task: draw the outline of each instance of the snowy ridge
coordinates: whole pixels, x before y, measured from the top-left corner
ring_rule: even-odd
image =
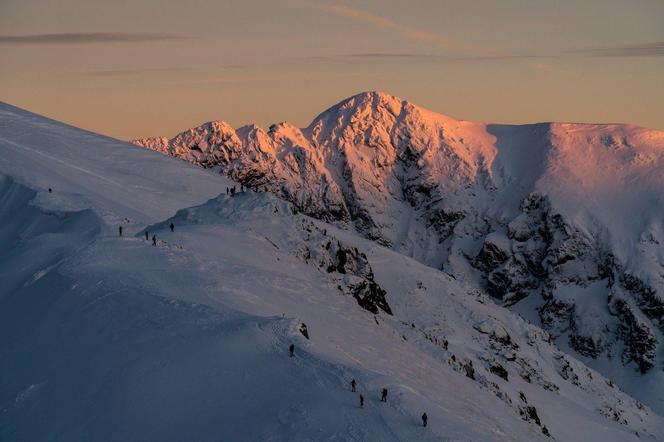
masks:
[[[297,202],[287,202],[261,190],[226,195],[225,187],[237,185],[216,173],[67,126],[6,105],[0,105],[0,280],[0,315],[0,440],[403,440],[658,440],[664,435],[664,417],[621,390],[618,385],[557,347],[547,332],[491,301],[472,278],[456,278],[357,234],[342,221],[339,227],[304,215]],[[366,400],[364,409],[358,408],[358,396],[348,390],[353,377]],[[387,403],[377,401],[381,387],[390,390]],[[261,138],[259,130],[249,128],[241,136]],[[418,417],[426,410],[430,426],[422,428]],[[310,340],[300,334],[302,322],[307,324]],[[374,282],[382,291],[361,292]],[[288,344],[295,343],[295,357],[288,358]],[[155,235],[156,247],[144,237]]]
[[[369,92],[350,97],[317,116],[307,128],[300,130],[285,122],[266,130],[250,125],[234,131],[226,123],[212,122],[186,132],[168,141],[135,142],[206,167],[213,167],[249,187],[267,190],[290,202],[306,214],[350,230],[447,273],[506,304],[552,333],[558,344],[617,381],[635,395],[664,413],[664,357],[664,194],[664,132],[627,125],[548,123],[519,126],[495,125],[463,121],[437,114],[385,93]],[[640,388],[639,374],[648,374],[645,381],[656,388]]]

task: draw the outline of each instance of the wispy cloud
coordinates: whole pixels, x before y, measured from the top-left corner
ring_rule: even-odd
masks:
[[[652,42],[650,43],[645,43],[632,45],[598,48],[584,49],[572,51],[577,54],[599,57],[643,57],[664,56],[664,42]]]
[[[80,72],[81,75],[96,77],[113,77],[136,76],[144,74],[169,74],[174,73],[203,71],[208,73],[218,71],[236,71],[244,69],[245,65],[235,64],[219,66],[210,65],[202,67],[184,66],[162,67],[136,67],[117,69],[105,69],[91,70]]]
[[[307,0],[303,0],[298,3],[307,8],[334,14],[340,16],[353,20],[368,23],[380,28],[393,32],[401,36],[411,40],[428,43],[439,49],[458,52],[461,51],[469,51],[481,53],[487,52],[485,49],[479,48],[458,40],[448,38],[440,34],[414,27],[401,24],[389,18],[364,10],[337,3],[319,3]]]
[[[167,73],[180,71],[185,70],[180,68],[138,68],[134,69],[120,69],[100,70],[88,71],[83,74],[98,77],[109,77],[124,76],[140,74],[145,73]]]
[[[8,35],[0,35],[0,44],[73,44],[112,43],[153,42],[171,40],[178,40],[187,38],[181,35],[158,33],[135,33],[113,32],[95,32],[91,33],[62,33],[40,34]]]
[[[333,57],[340,58],[363,59],[414,59],[450,61],[485,61],[517,59],[530,59],[553,58],[557,58],[557,55],[537,54],[510,54],[478,55],[451,55],[432,53],[420,53],[416,52],[408,53],[371,52],[369,53],[351,53],[338,55]]]

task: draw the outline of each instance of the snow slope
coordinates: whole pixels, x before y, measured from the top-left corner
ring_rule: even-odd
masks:
[[[297,206],[265,192],[221,193],[231,182],[217,174],[124,143],[85,132],[3,104],[0,108],[0,323],[0,440],[499,440],[655,440],[664,437],[664,418],[628,395],[603,376],[554,346],[548,333],[487,299],[471,282],[462,281],[353,233],[300,214]],[[348,390],[351,377],[367,400],[363,410],[358,407],[358,395]],[[380,403],[377,396],[383,386],[389,390],[388,403]],[[430,425],[422,429],[418,416],[426,410]],[[309,341],[299,332],[302,322],[307,324]],[[157,237],[157,247],[145,239],[144,232]],[[288,344],[295,343],[295,358],[288,358]]]
[[[289,201],[305,214],[355,232],[462,280],[548,330],[560,346],[613,379],[637,397],[664,413],[664,196],[664,132],[632,126],[549,123],[513,126],[462,121],[435,113],[383,92],[367,92],[348,98],[317,116],[307,128],[297,129],[287,122],[274,125],[266,131],[253,125],[235,129],[218,120],[184,132],[171,139],[143,139],[135,143],[218,171],[249,186],[267,190]]]

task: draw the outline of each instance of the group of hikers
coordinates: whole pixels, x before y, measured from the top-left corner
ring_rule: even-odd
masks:
[[[238,192],[235,185],[231,186],[233,187],[226,187],[226,194],[232,196],[233,196]],[[243,184],[240,184],[240,192],[244,193],[246,191],[251,188]],[[254,192],[259,192],[260,190],[259,186],[254,186],[253,189]],[[267,186],[265,186],[263,190],[267,193]]]
[[[155,246],[157,245],[157,238],[155,234],[153,234],[152,237],[152,245]],[[123,233],[123,227],[121,224],[119,227],[119,236],[122,237]],[[171,232],[174,232],[175,225],[171,222],[169,226]],[[145,239],[147,242],[150,238],[149,237],[149,233],[146,229],[145,234]]]
[[[381,391],[380,402],[387,402],[388,391],[385,387]],[[428,423],[428,417],[426,412],[421,415],[422,427],[426,427]],[[353,378],[350,382],[351,392],[357,392],[357,381]],[[294,344],[289,344],[289,356],[294,358],[294,352],[295,348]],[[360,408],[364,408],[364,404],[365,400],[363,394],[359,394],[359,398]]]
[[[387,402],[388,389],[384,388],[381,391],[380,402]],[[309,338],[307,328],[305,324],[301,324],[300,331],[308,340]],[[357,388],[357,381],[353,378],[350,382],[351,392],[356,392]],[[226,187],[226,193],[232,196],[236,194],[236,187],[234,186],[230,188]],[[294,344],[289,344],[289,357],[295,357],[295,348]],[[421,417],[423,427],[426,427],[428,422],[428,417],[425,411]],[[363,394],[359,394],[359,398],[360,408],[364,408],[365,399]],[[154,233],[152,236],[152,245],[157,246],[157,238]],[[149,232],[145,229],[145,240],[147,241],[150,239]],[[123,233],[123,226],[119,225],[119,236],[122,237]],[[171,222],[169,225],[171,232],[174,232],[175,225]],[[241,184],[241,192],[245,192],[245,187]],[[445,347],[447,347],[447,343],[445,340]]]

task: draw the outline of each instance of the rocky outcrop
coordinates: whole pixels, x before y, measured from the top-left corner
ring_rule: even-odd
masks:
[[[304,229],[308,233],[305,237],[306,242],[297,250],[296,255],[305,261],[313,264],[323,271],[337,276],[338,287],[344,294],[352,296],[361,307],[375,314],[382,311],[392,316],[392,310],[386,298],[387,292],[376,283],[372,269],[365,254],[361,252],[355,247],[344,246],[340,241],[328,236],[326,232],[310,223],[305,223]],[[315,230],[319,235],[312,235]]]

